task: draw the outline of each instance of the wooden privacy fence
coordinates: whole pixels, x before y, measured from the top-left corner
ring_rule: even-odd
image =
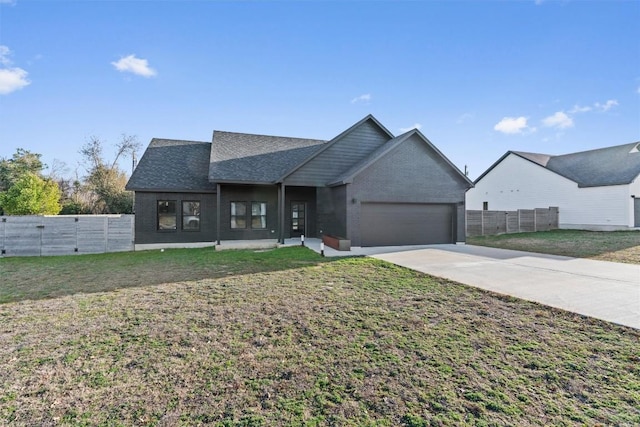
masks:
[[[470,237],[475,236],[490,235],[510,233],[542,231],[546,231],[558,228],[559,220],[559,211],[557,207],[551,207],[547,208],[523,209],[513,211],[466,210],[466,235]]]
[[[62,215],[58,216],[0,216],[0,256],[35,256],[81,254],[128,251],[134,250],[134,215]]]

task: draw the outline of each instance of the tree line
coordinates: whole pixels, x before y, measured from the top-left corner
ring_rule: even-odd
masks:
[[[0,158],[0,215],[31,215],[133,213],[133,194],[125,189],[127,174],[118,166],[118,161],[128,155],[134,155],[141,147],[135,136],[122,135],[120,141],[116,144],[112,161],[105,157],[105,143],[97,137],[91,137],[82,147],[80,152],[85,171],[81,177],[77,170],[74,178],[63,177],[64,162],[55,161],[47,174],[43,173],[47,167],[41,160],[42,155],[19,147],[11,158]]]

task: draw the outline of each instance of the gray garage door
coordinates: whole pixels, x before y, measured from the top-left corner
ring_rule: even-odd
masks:
[[[453,212],[452,205],[444,204],[365,203],[361,205],[361,246],[383,246],[404,245],[453,243]]]
[[[636,197],[634,200],[634,216],[635,214],[634,223],[634,227],[640,227],[640,198]]]

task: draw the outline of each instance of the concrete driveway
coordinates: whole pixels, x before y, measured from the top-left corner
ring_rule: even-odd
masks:
[[[401,250],[397,248],[362,248],[363,254],[432,275],[449,279],[472,286],[536,302],[638,329],[640,329],[640,266],[627,264],[564,257],[467,245],[434,245],[411,250]]]

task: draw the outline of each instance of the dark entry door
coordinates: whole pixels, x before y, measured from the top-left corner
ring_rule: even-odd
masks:
[[[305,234],[306,224],[306,206],[305,202],[291,202],[291,237],[299,237]]]

